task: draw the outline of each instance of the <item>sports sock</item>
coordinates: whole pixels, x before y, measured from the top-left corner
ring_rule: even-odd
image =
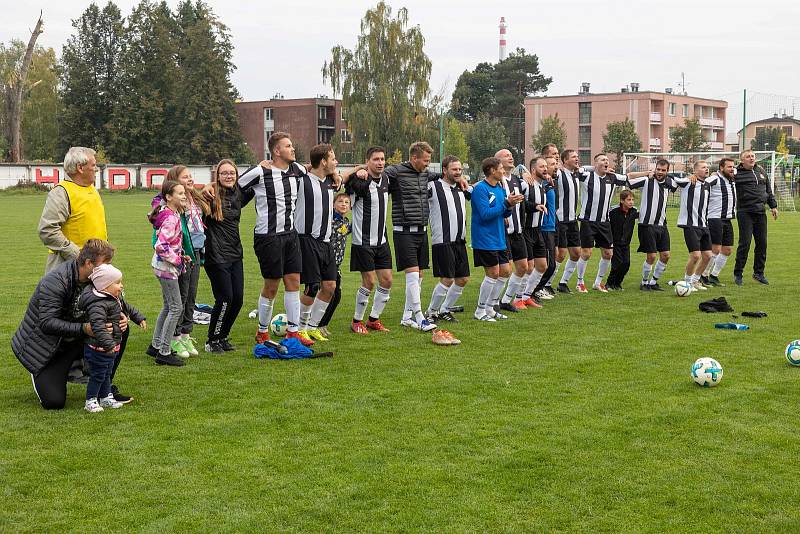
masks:
[[[645,261],[642,267],[642,284],[646,286],[649,282],[650,276],[654,266],[650,264]]]
[[[581,257],[577,262],[577,279],[578,283],[584,283],[584,277],[588,261],[589,260],[585,260]],[[566,275],[566,270],[565,273]]]
[[[717,255],[713,255],[709,261],[705,269],[702,273],[704,277],[708,277],[711,273],[714,266],[717,258],[719,255],[718,253]]]
[[[721,253],[716,256],[713,268],[712,267],[711,275],[717,277],[720,273],[728,261],[729,255],[725,255]]]
[[[405,305],[403,315],[403,321],[412,318],[419,309],[421,314],[420,283],[419,272],[409,272],[404,276],[406,277],[405,298]]]
[[[427,310],[428,314],[437,313],[441,307],[446,297],[449,288],[440,282],[433,289],[432,295],[429,306]]]
[[[568,284],[570,279],[576,268],[578,262],[569,259],[566,264],[564,270],[560,283]]]
[[[477,317],[485,314],[487,308],[490,304],[491,297],[494,291],[494,287],[498,282],[498,280],[485,275],[483,282],[480,285],[478,304],[476,312]]]
[[[505,292],[502,297],[501,302],[505,304],[506,303],[510,303],[515,297],[520,286],[522,282],[522,277],[518,276],[516,273],[512,273],[510,278]]]
[[[498,277],[496,282],[494,286],[490,301],[490,305],[493,306],[499,303],[499,300],[502,294],[506,284],[510,278],[506,277]]]
[[[601,258],[598,269],[598,273],[595,280],[594,284],[595,286],[601,284],[603,280],[603,278],[606,274],[610,265],[611,261],[610,259]]]
[[[549,286],[552,287],[552,284],[555,279],[556,276],[561,263],[556,261],[554,270],[552,274],[545,284],[545,286]]]
[[[274,300],[259,295],[258,304],[258,319],[259,321],[258,332],[268,332],[270,323],[272,318]]]
[[[516,291],[514,301],[520,300],[524,300],[524,292],[527,286],[528,281],[531,275],[531,274],[526,272],[524,276],[522,277],[521,282]]]
[[[329,304],[329,303],[321,300],[317,297],[314,301],[311,307],[310,312],[310,319],[308,325],[311,329],[316,329],[324,316]]]
[[[311,314],[311,310],[314,303],[308,305],[304,304],[301,299],[300,309],[300,313],[299,330],[307,330],[309,326],[309,321]]]
[[[441,313],[450,311],[448,310],[453,307],[461,295],[463,291],[463,287],[453,283],[449,288],[444,302],[442,307],[439,310]]]
[[[373,301],[373,305],[370,314],[370,318],[377,320],[382,313],[386,305],[390,299],[390,289],[379,286],[376,291]]]
[[[693,274],[685,274],[684,277],[685,282],[691,285],[693,282]]]
[[[656,263],[653,275],[650,281],[650,285],[655,285],[667,268],[667,264],[663,262],[659,259]]]
[[[287,331],[292,332],[297,332],[300,318],[300,304],[299,291],[284,291],[284,305],[286,309],[287,321],[288,324]]]
[[[370,295],[370,290],[362,286],[361,286],[356,294],[354,317],[353,316],[354,321],[362,321],[369,301]]]
[[[526,297],[531,297],[536,287],[539,283],[544,273],[534,269],[529,278],[525,288],[524,293]]]

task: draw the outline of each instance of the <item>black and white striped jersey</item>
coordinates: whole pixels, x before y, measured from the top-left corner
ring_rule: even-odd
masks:
[[[293,161],[287,169],[283,170],[275,168],[267,169],[259,165],[249,169],[239,177],[238,183],[243,193],[247,194],[251,192],[255,192],[255,201],[256,217],[255,234],[280,234],[289,232],[294,229],[294,215],[300,179],[307,174],[305,168]]]
[[[506,228],[507,234],[521,234],[523,229],[523,223],[525,219],[525,211],[524,202],[520,202],[511,208],[511,216],[506,219],[508,222]],[[509,176],[505,176],[502,184],[506,192],[506,196],[522,194],[526,195],[528,187],[527,182],[514,173]]]
[[[638,178],[628,178],[628,184],[631,189],[642,188],[640,200],[639,213],[639,226],[645,226],[654,225],[663,227],[666,223],[666,208],[669,193],[677,190],[677,186],[669,176],[660,181],[651,176],[645,176]]]
[[[557,199],[557,207],[556,214],[558,222],[567,223],[577,220],[579,204],[579,182],[578,177],[581,170],[571,171],[565,168],[558,168],[555,179]]]
[[[374,247],[381,246],[387,242],[386,224],[388,211],[389,177],[383,174],[378,178],[370,178],[366,180],[362,180],[352,175],[347,184],[346,191],[350,196],[352,209],[352,244],[359,246],[370,246]]]
[[[582,205],[578,220],[593,222],[607,222],[613,194],[616,186],[624,186],[627,182],[627,176],[622,174],[615,174],[608,172],[602,177],[598,175],[593,171],[581,172],[578,176],[581,186],[581,193]]]
[[[333,180],[329,177],[322,179],[312,173],[308,173],[301,178],[295,213],[295,227],[299,235],[306,235],[325,242],[329,242],[332,230],[333,206],[335,187]]]
[[[531,228],[541,228],[544,218],[544,213],[534,208],[538,205],[546,205],[546,196],[545,183],[534,180],[533,185],[529,185],[527,189],[526,200],[525,199],[527,216],[526,221],[526,227]]]
[[[679,227],[707,228],[707,218],[709,197],[711,188],[718,180],[717,175],[711,175],[703,181],[697,180],[695,184],[691,184],[688,178],[678,178],[674,179],[675,183],[681,188],[680,209],[679,215],[677,223]]]
[[[428,182],[428,200],[430,211],[429,219],[432,244],[466,242],[466,201],[471,195],[471,187],[464,192],[458,184],[452,185],[441,179]]]
[[[711,187],[708,205],[708,219],[731,219],[735,218],[736,203],[737,199],[735,186],[732,181],[725,177],[719,170],[716,174],[718,181]]]

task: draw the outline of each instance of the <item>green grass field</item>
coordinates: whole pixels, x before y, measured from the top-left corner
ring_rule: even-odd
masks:
[[[67,409],[48,413],[40,408],[27,373],[10,351],[10,340],[45,264],[45,252],[35,232],[45,195],[0,195],[0,247],[7,261],[1,278],[0,325],[0,530],[8,532],[81,531],[313,531],[423,532],[438,531],[800,531],[797,405],[800,370],[789,366],[781,354],[787,342],[800,336],[797,323],[798,214],[788,213],[770,225],[769,287],[757,286],[747,275],[741,288],[732,285],[732,259],[722,276],[728,287],[706,292],[709,298],[724,294],[736,310],[765,310],[769,318],[748,320],[750,332],[715,330],[712,323],[731,319],[728,314],[704,315],[697,310],[698,294],[683,300],[670,293],[644,294],[637,290],[642,255],[634,253],[625,293],[567,295],[497,324],[477,323],[467,316],[451,329],[464,343],[459,347],[436,347],[425,334],[399,329],[405,282],[399,275],[384,317],[391,334],[358,337],[347,332],[357,280],[346,272],[343,301],[332,325],[335,335],[324,347],[337,353],[333,359],[298,361],[258,361],[249,353],[256,322],[247,318],[261,285],[252,246],[253,208],[244,219],[247,302],[231,336],[239,352],[190,358],[185,368],[159,368],[144,352],[151,335],[134,328],[116,383],[136,400],[120,410],[91,415],[83,410],[84,387],[69,385]],[[162,299],[149,265],[148,193],[105,195],[110,238],[119,249],[114,261],[125,273],[126,296],[154,322]],[[724,365],[724,380],[716,389],[699,388],[689,379],[690,364],[700,356],[714,356]],[[686,256],[681,232],[672,229],[674,254],[665,278],[680,278]],[[471,312],[482,274],[475,270],[462,302]],[[208,280],[202,273],[198,302],[212,302]],[[429,301],[433,279],[428,272],[423,283],[423,307]],[[587,281],[596,274],[597,254],[587,273]],[[205,327],[197,326],[195,337],[204,342]]]

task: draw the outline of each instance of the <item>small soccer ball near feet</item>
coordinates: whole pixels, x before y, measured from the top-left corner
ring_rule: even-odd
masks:
[[[714,387],[722,380],[723,374],[723,370],[720,364],[715,359],[708,357],[703,357],[696,360],[692,367],[691,374],[692,379],[699,385],[705,387]]]
[[[689,295],[692,291],[692,286],[685,281],[677,281],[674,286],[675,294],[679,297],[684,297]]]
[[[258,316],[258,310],[253,309],[255,310],[250,311],[248,315],[249,318],[252,319],[256,319]]]
[[[796,366],[800,366],[800,340],[795,340],[790,342],[787,346],[785,350],[785,356],[787,360],[791,365]]]
[[[274,336],[279,337],[283,337],[286,335],[288,324],[287,316],[282,313],[274,316],[270,324],[270,331]]]

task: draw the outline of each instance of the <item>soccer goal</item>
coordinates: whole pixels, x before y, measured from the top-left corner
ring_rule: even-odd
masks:
[[[733,158],[739,164],[739,152],[692,152],[690,153],[624,153],[623,158],[623,172],[634,172],[654,169],[657,160],[664,159],[670,162],[670,174],[679,177],[691,174],[694,163],[699,160],[707,161],[712,172],[716,172],[720,160],[725,157]],[[778,207],[782,211],[796,211],[794,197],[797,193],[797,185],[793,182],[794,156],[788,156],[772,151],[755,151],[757,165],[764,169],[770,177]],[[679,198],[673,194],[670,198],[669,206],[678,206]]]

